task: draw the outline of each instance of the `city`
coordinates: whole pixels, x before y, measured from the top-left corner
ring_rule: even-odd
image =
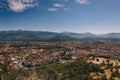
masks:
[[[0,0],[0,80],[120,80],[120,0]]]
[[[39,42],[32,42],[26,43],[22,42],[10,43],[1,43],[0,46],[0,63],[3,64],[7,63],[8,67],[7,65],[8,72],[6,73],[9,73],[9,68],[10,70],[13,69],[17,70],[22,69],[29,70],[40,69],[45,66],[47,66],[58,63],[65,64],[74,62],[78,59],[85,59],[90,57],[95,57],[95,55],[97,59],[97,56],[100,61],[103,60],[108,62],[107,60],[110,60],[108,61],[113,65],[111,65],[108,63],[104,63],[104,67],[107,66],[108,69],[118,69],[119,75],[120,73],[120,42],[98,41],[77,41],[75,42]],[[102,68],[103,63],[103,61],[99,63],[99,66],[100,64]],[[94,62],[92,61],[93,64],[98,64],[95,60]],[[85,61],[90,63],[92,63],[89,61]],[[112,77],[106,77],[109,79]],[[119,79],[120,76],[116,77]],[[108,68],[111,66],[113,68]],[[105,57],[107,59],[105,60],[104,59]],[[98,79],[99,75],[97,78],[94,79]],[[117,59],[118,61],[117,63],[116,61]],[[114,60],[116,60],[115,61],[111,61]],[[17,79],[19,80],[19,78]],[[92,58],[90,59],[91,60]],[[111,74],[112,76],[112,73]]]

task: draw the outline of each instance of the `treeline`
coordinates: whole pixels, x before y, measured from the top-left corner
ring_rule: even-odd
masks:
[[[64,64],[58,63],[50,65],[46,67],[44,67],[40,69],[36,69],[36,70],[38,77],[42,79],[43,80],[93,80],[93,78],[89,75],[91,72],[100,73],[104,73],[104,70],[100,69],[100,67],[98,65],[92,64],[87,63],[81,59],[78,59],[78,60],[72,63],[68,63]],[[106,80],[106,77],[102,77],[104,78],[98,79],[101,80]]]
[[[29,77],[30,75],[30,71],[29,70],[21,69],[10,69],[8,66],[10,65],[7,63],[3,63],[5,64],[0,64],[0,80],[24,80],[25,77]]]
[[[24,80],[30,77],[31,77],[31,74],[32,76],[35,71],[37,79],[46,80],[94,80],[90,74],[92,72],[99,73],[103,73],[104,75],[104,70],[99,67],[99,66],[94,64],[90,64],[86,62],[82,59],[79,59],[74,62],[65,63],[65,64],[60,63],[56,63],[52,64],[39,68],[33,70],[17,69],[10,69],[8,68],[8,64],[0,64],[0,80]],[[107,76],[102,76],[104,77],[100,79],[96,79],[99,80],[107,80],[106,77]]]

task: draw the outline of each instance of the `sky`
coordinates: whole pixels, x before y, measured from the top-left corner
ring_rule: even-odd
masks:
[[[65,31],[72,32],[80,33],[89,32],[97,34],[107,33],[116,32],[120,32],[120,0],[0,0],[0,31],[7,30],[23,30],[42,31],[63,32]]]

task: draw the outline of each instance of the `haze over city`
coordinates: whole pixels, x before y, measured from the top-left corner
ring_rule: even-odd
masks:
[[[66,31],[80,33],[89,32],[97,34],[105,33],[118,32],[120,31],[120,22],[119,24],[120,18],[120,0],[0,0],[0,30],[20,30],[18,29],[24,30],[43,31],[61,32]]]

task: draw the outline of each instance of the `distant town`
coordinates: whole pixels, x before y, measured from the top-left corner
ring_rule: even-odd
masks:
[[[120,80],[120,0],[0,0],[0,80]]]
[[[75,41],[71,42],[67,41],[69,42],[26,42],[21,42],[9,43],[11,42],[4,43],[0,43],[0,64],[6,64],[6,62],[8,66],[7,67],[9,73],[9,69],[14,69],[16,70],[21,68],[22,69],[38,69],[42,67],[57,63],[59,63],[63,64],[75,62],[78,59],[83,59],[81,58],[87,59],[86,63],[87,62],[100,65],[101,64],[103,64],[115,67],[117,66],[120,67],[120,42],[104,41]],[[120,68],[117,68],[119,72],[120,75]],[[108,77],[108,80],[111,78],[109,77]],[[21,80],[23,79],[19,79],[17,80]],[[94,56],[94,60],[93,58]],[[107,59],[107,63],[106,61]],[[97,79],[96,77],[95,79]]]

